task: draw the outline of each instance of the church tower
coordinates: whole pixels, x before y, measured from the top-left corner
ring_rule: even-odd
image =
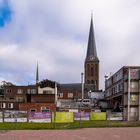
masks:
[[[97,55],[96,46],[94,33],[93,22],[92,16],[91,18],[90,28],[88,41],[87,52],[85,62],[85,84],[93,84],[94,90],[95,91],[99,90],[99,60]]]

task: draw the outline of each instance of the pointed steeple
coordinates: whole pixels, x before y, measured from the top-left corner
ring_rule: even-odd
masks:
[[[84,73],[85,76],[84,81],[85,79],[85,84],[92,84],[93,86],[93,90],[95,91],[99,90],[99,60],[97,55],[96,46],[94,33],[93,22],[92,16],[91,15],[91,19],[90,28],[88,41],[87,52],[85,62],[84,69],[85,73],[84,71],[85,75]]]
[[[36,73],[36,85],[39,81],[39,77],[38,66],[38,62],[37,60],[37,64]]]
[[[97,56],[96,46],[94,33],[93,22],[93,18],[91,14],[91,16],[90,31],[89,32],[88,45],[87,50],[86,61],[90,60],[91,62],[91,60],[96,61],[98,61],[99,60]]]

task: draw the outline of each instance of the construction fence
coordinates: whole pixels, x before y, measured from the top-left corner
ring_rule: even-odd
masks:
[[[26,122],[33,123],[31,122],[49,123],[54,123],[52,122],[59,123],[73,123],[71,122],[82,120],[82,121],[95,120],[122,120],[122,118],[121,114],[117,114],[117,115],[111,113],[109,114],[105,112],[36,112],[18,111],[10,111],[6,110],[8,111],[0,111],[0,122]]]

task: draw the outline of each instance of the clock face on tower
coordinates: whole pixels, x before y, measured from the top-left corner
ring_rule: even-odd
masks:
[[[95,57],[91,55],[89,58],[91,60],[95,59],[93,58]]]

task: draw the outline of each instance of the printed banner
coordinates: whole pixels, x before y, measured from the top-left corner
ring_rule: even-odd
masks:
[[[73,112],[56,112],[56,114],[53,113],[52,118],[53,123],[54,121],[54,116],[55,118],[55,122],[58,123],[65,123],[74,122],[74,117]]]
[[[4,122],[27,122],[27,111],[12,111],[8,110],[10,111],[4,111]]]
[[[49,112],[29,112],[28,115],[29,122],[51,122],[51,113]]]
[[[106,120],[106,112],[91,112],[90,115],[90,119],[93,120]]]
[[[123,116],[122,112],[109,112],[107,115],[107,120],[123,120]]]
[[[74,120],[89,120],[89,118],[90,114],[88,112],[84,112],[78,113],[80,112],[74,112]]]
[[[0,112],[0,122],[3,122],[3,114],[4,113]]]

